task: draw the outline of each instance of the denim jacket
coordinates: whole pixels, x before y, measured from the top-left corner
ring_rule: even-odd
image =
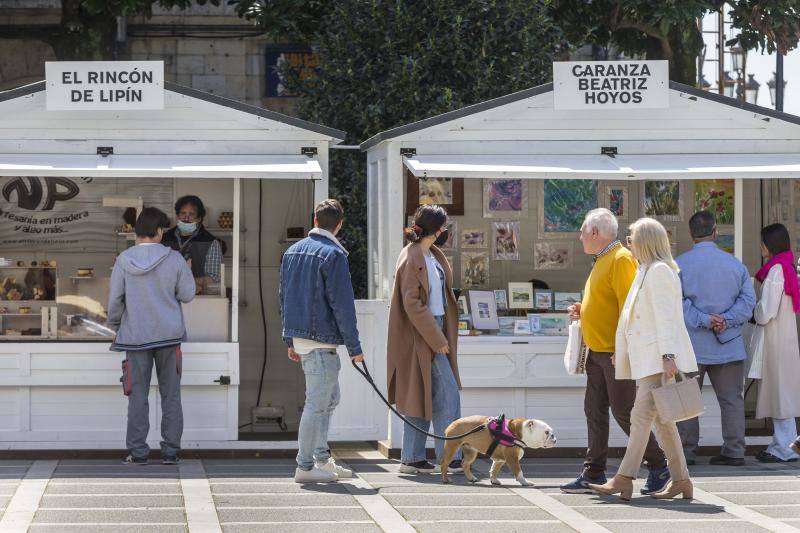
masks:
[[[354,296],[346,251],[332,234],[324,230],[315,229],[304,239],[291,246],[285,253],[281,261],[279,294],[282,320],[282,337],[289,347],[293,347],[292,338],[297,337],[330,344],[345,345],[351,357],[362,353],[356,322]]]

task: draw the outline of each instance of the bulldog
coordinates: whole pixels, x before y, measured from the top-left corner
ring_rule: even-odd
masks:
[[[484,429],[460,439],[446,441],[441,465],[442,483],[449,483],[448,467],[459,448],[463,449],[463,459],[462,464],[465,476],[471,483],[479,480],[471,473],[471,466],[480,452],[486,454],[495,439],[486,426]],[[528,448],[550,448],[555,446],[557,440],[551,427],[541,420],[516,418],[507,421],[508,429],[515,439]],[[507,446],[500,443],[491,454],[492,464],[490,471],[490,480],[493,485],[502,485],[497,477],[503,465],[507,464],[517,481],[523,486],[533,485],[525,479],[520,463],[525,448],[517,446]],[[477,415],[457,419],[446,428],[445,436],[461,435],[482,424],[487,424],[489,417]]]

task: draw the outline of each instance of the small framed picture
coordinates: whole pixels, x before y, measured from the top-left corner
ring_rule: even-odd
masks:
[[[469,307],[468,309],[467,299],[466,295],[461,295],[458,299],[458,310],[459,316],[469,315]]]
[[[533,309],[533,285],[529,282],[509,282],[509,309]]]
[[[515,329],[515,324],[518,319],[515,317],[499,317],[499,327],[498,336],[513,336]]]
[[[461,233],[461,249],[480,248],[488,248],[488,240],[486,232],[484,229],[477,229],[474,228],[470,229],[464,229]]]
[[[554,292],[554,310],[559,311],[567,311],[569,307],[582,301],[580,292]]]
[[[608,184],[605,188],[605,206],[619,219],[617,220],[625,221],[629,219],[629,193],[627,185],[612,185]]]
[[[527,316],[530,328],[532,334],[539,334],[541,331],[541,316],[537,314],[528,314]]]
[[[533,308],[537,310],[549,310],[553,309],[553,300],[554,294],[552,290],[544,289],[537,289],[534,293],[534,303]]]
[[[566,335],[568,331],[569,321],[569,316],[566,314],[551,314],[547,315],[542,315],[540,318],[541,333],[545,335]]]
[[[463,336],[467,336],[470,334],[470,330],[469,321],[465,320],[459,320],[458,325],[458,335]]]
[[[504,311],[508,309],[508,305],[507,294],[506,290],[502,289],[498,289],[493,291],[495,296],[496,306],[498,311]]]
[[[515,319],[514,326],[514,335],[531,335],[530,323],[528,319]]]
[[[470,307],[472,314],[473,325],[475,329],[495,330],[499,329],[499,324],[494,294],[492,291],[476,291],[470,290],[469,295]]]

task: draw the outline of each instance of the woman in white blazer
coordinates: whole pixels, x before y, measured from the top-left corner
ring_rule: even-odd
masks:
[[[655,499],[671,498],[679,494],[686,498],[693,497],[693,490],[676,423],[663,424],[658,417],[651,390],[661,386],[662,378],[671,379],[679,372],[687,373],[698,371],[692,344],[684,323],[681,285],[677,272],[678,268],[672,257],[668,235],[664,227],[652,218],[641,218],[630,227],[629,245],[640,266],[622,310],[616,335],[616,349],[614,358],[616,379],[637,379],[637,394],[631,413],[631,430],[626,452],[617,474],[605,485],[589,485],[594,491],[605,494],[619,494],[623,500],[630,500],[633,490],[633,480],[639,471],[650,432],[654,423],[659,442],[667,458],[671,481],[662,491],[651,495]]]

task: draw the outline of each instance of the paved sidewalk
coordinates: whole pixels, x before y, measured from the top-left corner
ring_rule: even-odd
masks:
[[[338,450],[339,460],[355,468],[358,478],[337,484],[298,486],[292,480],[294,465],[291,460],[188,460],[180,466],[126,466],[111,460],[0,461],[0,529],[3,533],[192,532],[380,532],[464,532],[487,531],[556,533],[574,531],[644,532],[682,529],[694,532],[800,531],[800,464],[762,465],[749,458],[746,467],[712,467],[704,460],[690,469],[696,486],[695,500],[658,501],[640,496],[627,505],[607,496],[561,494],[556,486],[575,477],[581,461],[569,459],[524,460],[524,472],[535,488],[521,487],[504,471],[503,487],[493,487],[487,481],[488,462],[481,460],[476,469],[483,479],[473,486],[458,474],[453,485],[441,485],[438,475],[410,476],[397,474],[398,463],[370,451]]]

